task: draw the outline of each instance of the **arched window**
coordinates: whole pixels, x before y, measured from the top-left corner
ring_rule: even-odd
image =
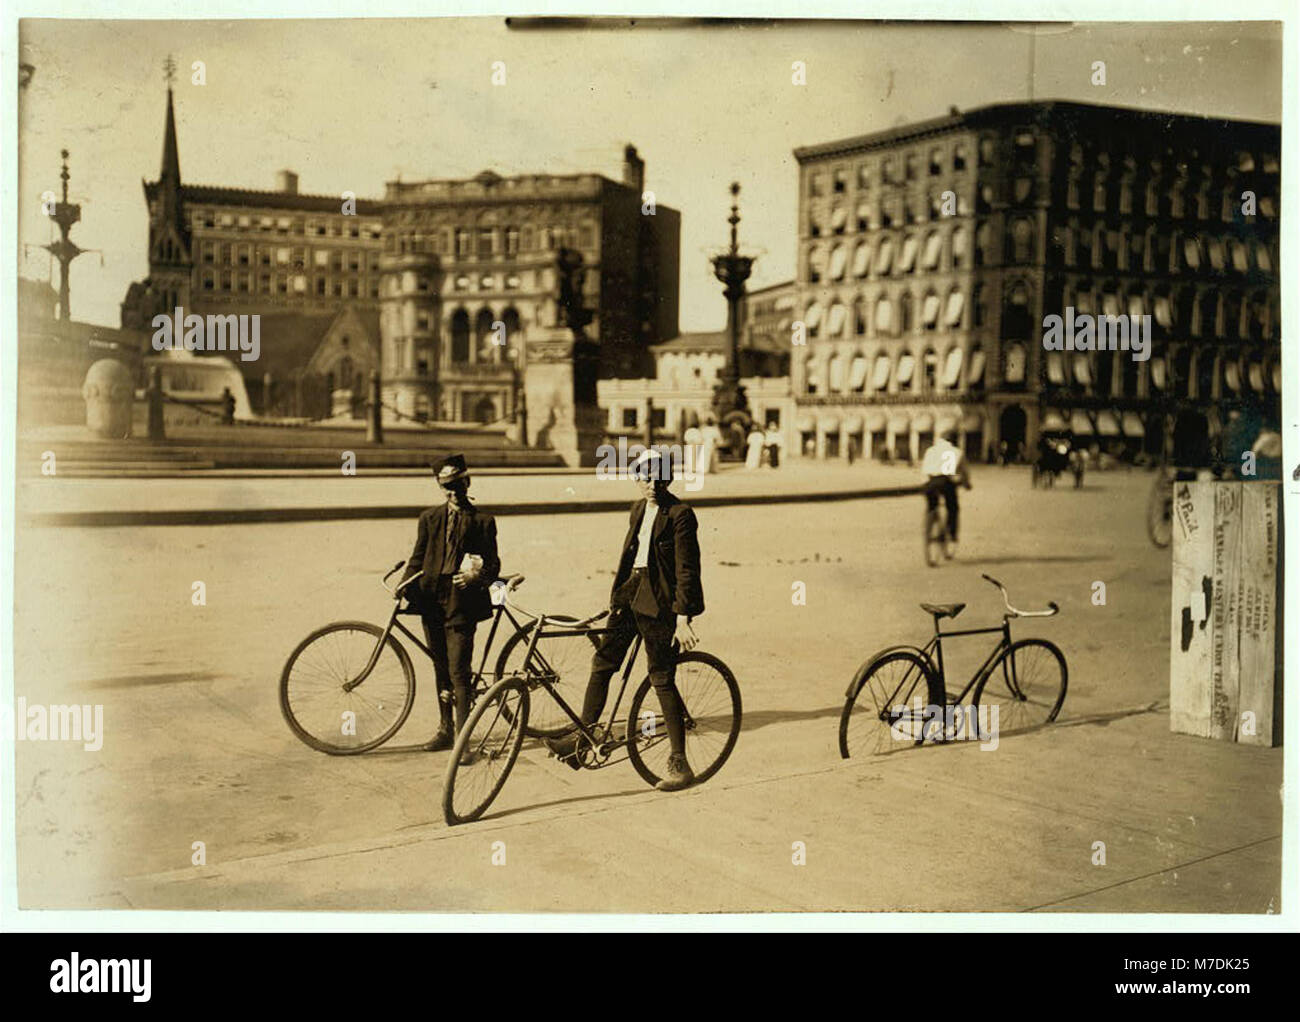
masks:
[[[488,308],[482,308],[478,313],[475,320],[475,347],[479,362],[494,361],[494,350],[500,350],[493,344],[493,329],[494,317],[492,311]]]
[[[1017,283],[1008,287],[1004,302],[1002,317],[1002,335],[1007,338],[1029,339],[1031,332],[1029,290],[1023,283]]]
[[[505,328],[505,344],[508,353],[512,348],[516,353],[522,351],[521,323],[518,311],[512,306],[505,308],[501,318]]]
[[[468,314],[464,309],[457,309],[453,314],[451,320],[451,362],[458,364],[468,363],[470,356],[470,330]]]

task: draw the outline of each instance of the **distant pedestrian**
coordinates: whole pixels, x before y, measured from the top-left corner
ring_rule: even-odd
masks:
[[[781,449],[784,443],[782,434],[777,425],[774,423],[769,425],[765,434],[765,443],[768,456],[768,464],[773,468],[779,467]]]
[[[229,387],[224,387],[221,398],[222,410],[222,423],[226,425],[232,425],[234,421],[234,415],[236,403],[235,399]]]

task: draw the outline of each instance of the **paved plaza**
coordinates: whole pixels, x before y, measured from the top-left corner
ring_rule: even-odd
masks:
[[[530,742],[500,796],[480,823],[449,829],[441,820],[440,789],[447,753],[387,750],[352,758],[327,758],[297,742],[280,717],[276,686],[285,657],[307,632],[333,619],[383,620],[389,605],[378,576],[410,552],[415,522],[400,519],[204,526],[19,529],[16,559],[15,692],[30,702],[103,704],[105,737],[97,753],[68,742],[17,743],[19,895],[23,908],[350,909],[445,911],[999,911],[1266,912],[1280,909],[1282,751],[1214,742],[1168,732],[1169,552],[1149,545],[1143,519],[1149,476],[1140,472],[1095,473],[1084,489],[1031,490],[1027,470],[976,467],[973,492],[963,494],[963,541],[956,561],[935,570],[923,566],[918,496],[703,508],[700,515],[706,613],[697,623],[703,647],[731,665],[744,691],[744,727],[732,758],[709,783],[674,796],[649,790],[626,763],[598,772],[570,773]],[[1019,606],[1061,605],[1059,617],[1018,623],[1014,634],[1052,638],[1069,657],[1069,693],[1057,725],[1002,740],[992,752],[966,742],[843,761],[835,743],[844,690],[859,663],[885,644],[924,641],[931,624],[918,601],[967,601],[961,625],[996,622],[1001,602],[980,572],[1001,578]],[[529,576],[518,597],[525,606],[584,616],[603,607],[627,512],[523,514],[498,520],[503,569]],[[718,486],[863,490],[908,482],[902,470],[869,470],[851,487],[835,468],[819,481],[806,466]],[[550,475],[480,478],[474,489],[485,507],[583,487]],[[227,487],[223,499],[270,507],[289,480],[171,482],[171,502],[201,504],[183,486]],[[394,747],[425,741],[436,727],[431,667],[419,661],[417,706]],[[293,506],[338,506],[356,481],[309,478],[300,482]],[[965,677],[984,655],[983,637],[953,649],[949,674]],[[393,504],[435,500],[432,483],[403,479]],[[631,483],[601,483],[601,496],[633,498]],[[1092,605],[1092,582],[1106,582],[1107,604]],[[807,606],[791,604],[793,583],[806,583]],[[191,604],[193,582],[205,583],[206,606]],[[376,502],[394,481],[366,480]],[[204,842],[206,865],[192,865],[194,842]]]

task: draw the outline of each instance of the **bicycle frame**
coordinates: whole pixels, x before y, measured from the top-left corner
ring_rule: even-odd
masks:
[[[598,744],[591,730],[592,725],[586,724],[555,689],[547,674],[555,674],[554,670],[537,650],[537,645],[541,637],[554,638],[598,637],[612,633],[612,628],[562,627],[546,629],[547,617],[543,615],[535,620],[529,646],[524,661],[525,666],[535,662],[541,665],[543,675],[536,680],[570,719],[593,748]],[[636,659],[642,644],[642,636],[638,633],[634,637],[624,663],[619,688],[610,710],[608,720],[603,726],[607,734],[611,732]]]
[[[939,682],[944,688],[945,702],[954,705],[962,702],[999,656],[1011,645],[1010,618],[1005,616],[1001,625],[979,628],[941,632],[937,619],[935,623],[935,633],[922,649],[924,656],[935,665]],[[956,697],[949,700],[946,683],[946,675],[942,652],[942,639],[970,636],[982,634],[1001,634],[999,640]],[[1015,693],[1020,694],[1013,676],[1008,679]]]
[[[394,630],[401,633],[431,660],[435,657],[430,647],[398,619],[401,614],[417,615],[416,611],[409,609],[402,612],[400,598],[395,601],[388,620],[365,666],[356,678],[344,684],[343,691],[350,692],[364,682],[377,664],[381,651]],[[523,623],[513,615],[505,604],[501,603],[495,607],[491,628],[483,648],[483,655],[477,672],[473,675],[475,679],[482,679],[488,655],[503,616],[507,617],[517,630],[524,627]],[[414,581],[418,574],[410,577],[404,585]]]

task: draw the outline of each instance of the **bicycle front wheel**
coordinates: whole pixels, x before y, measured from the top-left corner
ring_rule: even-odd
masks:
[[[992,664],[976,688],[972,702],[981,735],[990,732],[994,735],[1037,727],[1055,720],[1066,696],[1068,671],[1064,655],[1053,643],[1040,639],[1024,639],[1012,643]],[[986,713],[979,713],[982,706],[987,708]]]
[[[293,734],[312,748],[333,755],[357,754],[378,747],[396,734],[410,714],[415,694],[415,679],[409,656],[391,632],[379,652],[373,670],[359,683],[355,684],[385,633],[379,626],[362,622],[336,622],[313,632],[292,652],[282,671],[279,689],[281,711]]]
[[[678,656],[675,672],[675,684],[684,712],[686,758],[695,774],[697,784],[702,783],[718,772],[734,749],[742,723],[742,705],[739,687],[730,669],[716,657],[703,652],[690,652]],[[629,710],[628,727],[629,758],[640,776],[652,786],[666,775],[670,747],[657,694],[653,695],[650,678],[646,676],[636,691]]]
[[[534,626],[525,624],[503,646],[496,665],[496,678],[501,679],[511,675],[521,676],[536,691],[544,679],[576,712],[580,712],[590,668],[593,646],[584,636],[542,636],[538,641],[531,658],[525,663]],[[526,730],[527,737],[544,738],[560,738],[575,729],[574,723],[553,698],[537,699],[532,706]],[[567,615],[548,616],[547,624],[563,625],[576,623],[578,619]]]
[[[880,755],[919,745],[926,739],[941,732],[945,702],[944,691],[928,664],[916,650],[902,648],[878,653],[860,667],[850,687],[840,720],[839,745],[842,758],[849,758],[854,753]]]
[[[457,738],[445,773],[442,800],[445,821],[450,825],[476,821],[491,804],[503,786],[518,756],[528,721],[530,697],[527,684],[516,678],[507,678],[495,684],[479,698]]]

